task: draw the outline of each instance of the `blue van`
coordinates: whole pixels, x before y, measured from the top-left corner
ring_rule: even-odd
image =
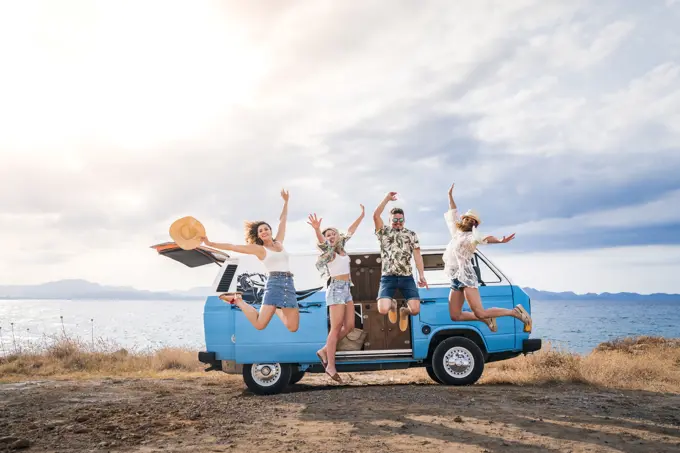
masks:
[[[421,312],[410,318],[408,329],[404,332],[378,312],[376,300],[381,272],[380,255],[378,250],[351,252],[352,293],[355,305],[356,327],[338,346],[336,357],[338,372],[390,370],[424,366],[432,380],[445,385],[471,385],[481,377],[485,364],[540,350],[541,339],[532,339],[520,321],[510,317],[497,318],[498,330],[494,333],[482,322],[453,322],[448,311],[449,280],[444,274],[442,257],[445,247],[421,249],[429,289],[420,288]],[[262,263],[255,256],[227,253],[203,246],[188,251],[180,248],[173,242],[152,246],[158,253],[190,267],[215,264],[220,268],[204,307],[205,350],[198,353],[199,360],[209,366],[206,371],[216,370],[232,374],[242,374],[246,385],[254,393],[263,395],[279,393],[289,385],[297,382],[307,373],[325,372],[315,352],[325,344],[329,328],[328,310],[325,304],[326,282],[321,281],[314,264],[316,254],[290,255],[300,312],[300,322],[298,332],[290,333],[276,316],[264,330],[257,331],[238,308],[220,300],[218,296],[225,292],[241,292],[245,301],[257,306],[261,303],[266,276]],[[480,292],[485,306],[511,309],[520,303],[531,313],[530,299],[520,287],[512,285],[508,279],[485,255],[477,251],[472,261],[481,283]]]

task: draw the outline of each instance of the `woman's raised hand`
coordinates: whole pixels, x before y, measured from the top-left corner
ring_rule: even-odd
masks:
[[[320,229],[322,218],[317,218],[317,216],[315,212],[312,216],[311,213],[308,218],[309,220],[307,223],[313,227],[315,229]]]
[[[288,202],[289,198],[289,192],[284,189],[282,189],[281,192],[281,197],[283,198],[284,202]]]
[[[453,196],[452,195],[454,189],[455,183],[452,183],[452,184],[449,189],[448,192],[449,196]]]
[[[515,233],[514,233],[509,236],[503,236],[503,237],[500,241],[501,243],[505,243],[509,242],[514,239],[515,235]]]

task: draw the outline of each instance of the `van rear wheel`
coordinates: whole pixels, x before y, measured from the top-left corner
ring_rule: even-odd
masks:
[[[460,337],[451,337],[443,341],[436,347],[432,357],[432,366],[434,373],[441,383],[448,385],[455,385],[457,386],[474,384],[481,376],[484,369],[484,358],[481,350],[477,344],[468,338]]]
[[[243,367],[243,378],[246,385],[253,393],[260,395],[270,395],[279,393],[285,389],[291,380],[292,370],[291,364],[269,363],[266,364],[245,364]]]

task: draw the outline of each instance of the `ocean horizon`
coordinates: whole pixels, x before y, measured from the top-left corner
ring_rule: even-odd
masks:
[[[150,350],[165,347],[180,347],[199,350],[204,350],[203,311],[204,299],[188,300],[117,300],[94,302],[90,300],[23,300],[0,300],[0,353],[7,354],[15,345],[39,344],[51,336],[64,334],[87,341],[100,339],[130,350]],[[588,353],[600,343],[618,338],[645,335],[680,338],[680,314],[676,301],[647,301],[642,308],[640,302],[625,300],[532,300],[533,338],[539,338],[555,347],[583,354]]]

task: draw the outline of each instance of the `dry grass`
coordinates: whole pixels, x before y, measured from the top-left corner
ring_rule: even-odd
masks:
[[[553,349],[549,345],[537,353],[489,365],[481,381],[483,383],[514,384],[527,385],[563,383],[576,383],[593,385],[610,388],[643,390],[680,393],[680,340],[657,337],[637,337],[617,340],[600,344],[592,353],[583,356],[565,351]]]
[[[568,383],[594,385],[603,387],[680,393],[680,339],[666,339],[658,337],[638,337],[618,340],[601,344],[591,353],[584,356],[552,348],[548,344],[537,353],[500,362],[488,364],[480,383],[487,384],[536,385]],[[113,376],[158,377],[185,377],[206,376],[203,370],[206,366],[198,362],[196,351],[174,348],[165,348],[148,352],[129,352],[116,346],[101,341],[94,346],[70,338],[54,338],[40,346],[24,347],[21,352],[0,358],[0,381],[12,381],[50,378],[54,379],[75,378],[85,379],[93,377]]]
[[[48,344],[24,346],[20,352],[0,358],[0,381],[10,381],[50,377],[63,378],[75,378],[105,376],[160,376],[202,372],[204,365],[198,362],[196,351],[174,348],[163,348],[150,352],[137,352],[131,353],[126,350],[101,341],[94,347],[72,338],[53,338]]]

